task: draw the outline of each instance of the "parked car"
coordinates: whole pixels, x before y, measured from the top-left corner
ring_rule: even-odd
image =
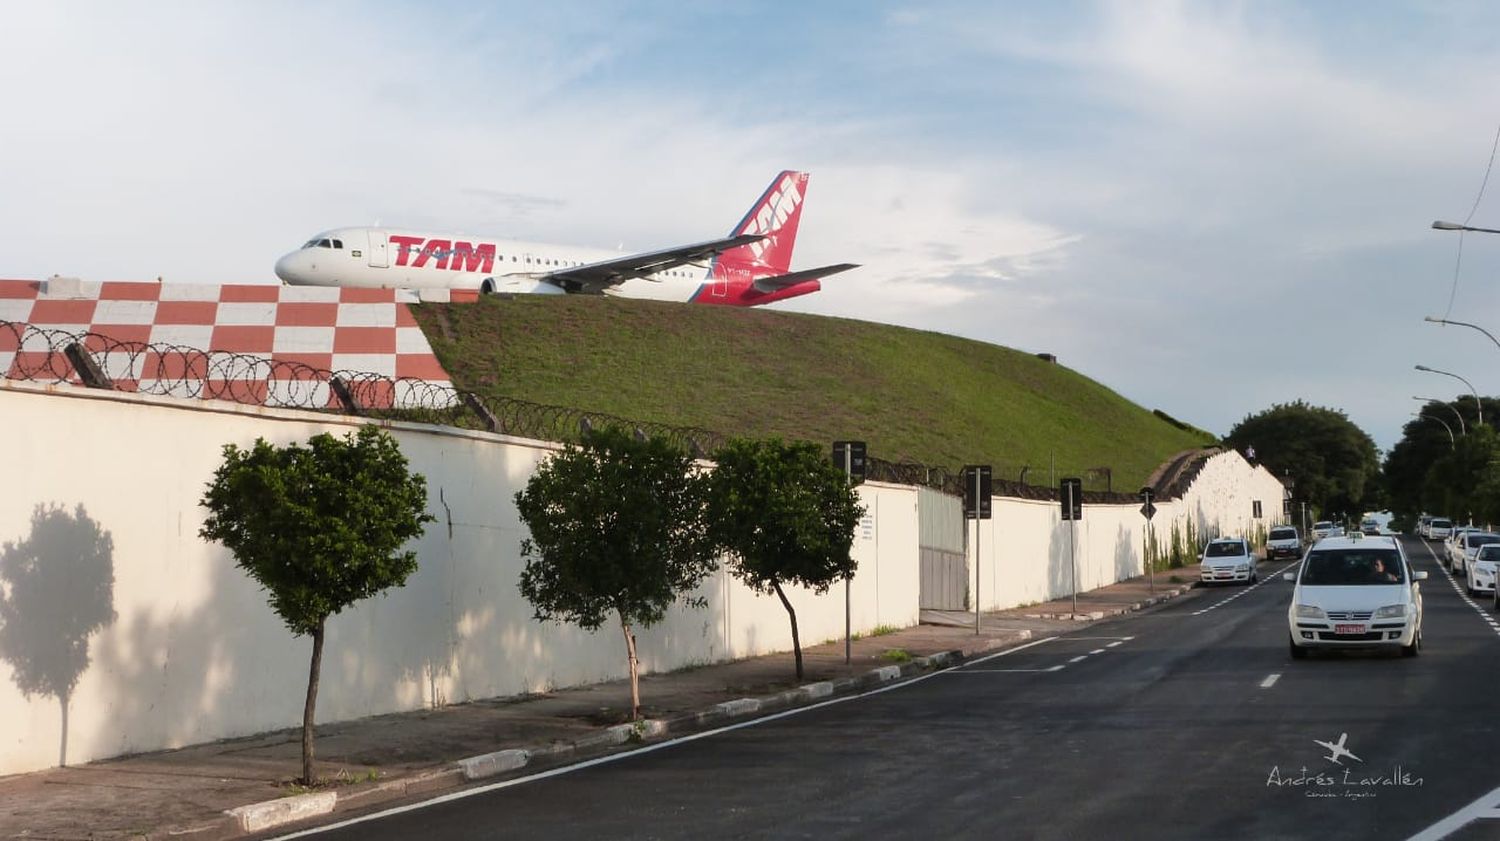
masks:
[[[1435,517],[1428,522],[1426,534],[1423,536],[1430,540],[1445,539],[1450,536],[1453,526],[1452,521],[1446,518]]]
[[[1493,596],[1496,590],[1497,569],[1500,569],[1500,541],[1480,546],[1475,557],[1470,561],[1468,574],[1466,580],[1466,588],[1471,595],[1478,595],[1488,592]],[[1500,600],[1496,600],[1496,608],[1500,610]]]
[[[1298,572],[1284,574],[1284,580],[1296,582],[1288,612],[1290,656],[1302,660],[1312,648],[1343,649],[1382,647],[1398,648],[1404,656],[1416,656],[1421,649],[1423,605],[1418,582],[1427,578],[1427,572],[1411,569],[1396,537],[1353,535],[1327,538],[1310,548]]]
[[[1447,537],[1443,542],[1442,564],[1448,569],[1456,572],[1459,567],[1459,561],[1461,550],[1459,544],[1464,535],[1471,532],[1477,532],[1483,530],[1473,526],[1455,526],[1450,531]]]
[[[1424,515],[1419,516],[1416,526],[1416,534],[1421,537],[1426,538],[1428,535],[1428,526],[1433,518],[1432,515]]]
[[[1268,560],[1280,557],[1300,558],[1303,550],[1301,538],[1296,528],[1288,525],[1272,527],[1269,532],[1265,552]]]
[[[1476,530],[1466,530],[1456,538],[1453,545],[1452,566],[1455,575],[1467,575],[1472,561],[1482,546],[1496,543],[1500,543],[1500,534]]]
[[[1239,582],[1250,583],[1258,581],[1257,561],[1247,541],[1242,538],[1221,538],[1208,542],[1199,563],[1201,580],[1206,583],[1226,583]]]

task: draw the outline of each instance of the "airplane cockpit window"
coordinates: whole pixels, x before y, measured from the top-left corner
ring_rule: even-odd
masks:
[[[342,241],[335,238],[332,242],[332,247],[336,249],[342,249],[343,247]]]

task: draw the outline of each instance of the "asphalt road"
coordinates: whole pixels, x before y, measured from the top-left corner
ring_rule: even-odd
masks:
[[[570,771],[320,832],[319,839],[383,839],[1026,838],[1049,839],[1190,838],[1319,838],[1400,839],[1415,836],[1500,786],[1495,696],[1500,665],[1500,633],[1488,622],[1488,604],[1467,604],[1419,540],[1406,541],[1414,566],[1426,570],[1424,652],[1415,659],[1381,655],[1318,656],[1294,662],[1287,653],[1286,609],[1292,587],[1275,575],[1288,563],[1263,564],[1261,585],[1210,589],[1157,610],[1110,621],[880,692],[662,746]],[[1470,823],[1453,838],[1500,838],[1499,817]],[[1315,740],[1339,741],[1358,757],[1333,764]]]

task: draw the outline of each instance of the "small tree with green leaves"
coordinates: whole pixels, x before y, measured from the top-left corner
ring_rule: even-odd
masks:
[[[311,635],[313,645],[303,717],[301,784],[313,785],[313,725],[326,620],[354,603],[403,583],[417,567],[415,551],[397,551],[423,531],[424,523],[434,519],[425,513],[426,487],[423,476],[411,474],[394,438],[369,424],[341,439],[325,433],[313,436],[305,446],[276,447],[259,438],[248,451],[229,444],[223,448],[224,459],[200,503],[210,512],[199,534],[231,549],[237,564],[269,593],[271,606],[294,635]]]
[[[717,547],[733,556],[731,571],[754,591],[778,596],[790,619],[798,680],[804,673],[796,613],[785,593],[784,584],[802,585],[822,595],[836,581],[853,576],[856,565],[850,554],[855,527],[865,512],[842,470],[832,464],[823,449],[813,443],[735,439],[716,453],[717,467],[709,478],[707,532]]]
[[[520,544],[526,563],[520,578],[520,590],[534,607],[536,620],[568,622],[594,632],[613,616],[618,619],[625,640],[631,687],[632,718],[640,718],[639,665],[634,628],[656,625],[676,600],[702,607],[706,600],[682,598],[716,568],[716,555],[702,533],[701,480],[689,455],[662,439],[640,439],[612,426],[587,433],[579,446],[570,444],[543,463],[514,499],[531,535]]]

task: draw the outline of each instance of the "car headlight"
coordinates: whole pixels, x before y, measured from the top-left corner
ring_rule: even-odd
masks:
[[[1326,619],[1326,614],[1321,608],[1312,605],[1298,604],[1295,611],[1297,618],[1320,619]]]
[[[1250,567],[1249,563],[1241,563],[1236,566],[1236,572],[1248,572]]]
[[[1373,614],[1373,618],[1377,619],[1402,617],[1406,615],[1406,604],[1394,604],[1378,608]]]

